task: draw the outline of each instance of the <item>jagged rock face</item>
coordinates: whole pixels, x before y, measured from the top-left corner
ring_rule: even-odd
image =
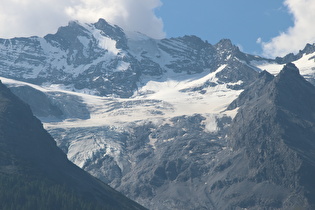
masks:
[[[38,183],[50,184],[48,186],[65,186],[69,192],[74,193],[73,195],[84,200],[93,202],[100,209],[106,209],[110,208],[117,209],[144,209],[144,208],[123,196],[108,186],[102,183],[70,162],[65,155],[56,145],[56,143],[43,127],[40,121],[34,117],[29,107],[14,95],[0,82],[0,154],[1,158],[0,163],[1,180],[10,175],[11,180],[20,176],[26,179],[30,179]],[[15,193],[20,195],[22,200],[29,196],[22,193],[28,188],[22,185],[20,190],[17,185],[12,185],[12,188],[16,187]],[[7,201],[7,205],[15,207],[14,199],[10,198],[13,202]],[[30,193],[39,190],[42,186],[34,185],[35,187]],[[52,205],[58,205],[59,201],[55,201]],[[44,195],[40,195],[44,199],[49,199]],[[15,202],[24,203],[18,199]],[[49,194],[53,192],[45,191]],[[29,203],[26,199],[25,204]],[[10,193],[14,192],[10,189]],[[37,198],[32,198],[33,201]]]
[[[238,107],[240,107],[244,105],[246,103],[250,101],[255,99],[262,94],[262,92],[267,85],[268,87],[269,82],[273,80],[274,76],[267,72],[268,71],[264,71],[260,73],[257,80],[248,86],[239,96],[239,97],[230,104],[227,109],[230,110],[232,110]]]
[[[216,156],[219,152],[224,151],[227,143],[224,138],[228,130],[228,126],[231,122],[231,118],[226,116],[212,120],[217,122],[217,130],[207,131],[206,128],[205,117],[198,115],[192,116],[183,116],[166,119],[161,122],[152,122],[148,121],[132,123],[123,130],[110,127],[78,128],[62,129],[51,129],[50,131],[56,138],[59,145],[75,163],[99,178],[110,183],[113,187],[129,197],[136,200],[149,209],[196,209],[208,206],[208,198],[204,191],[205,184],[209,172],[216,164]],[[81,148],[81,150],[88,148],[89,152],[80,153],[73,143],[69,146],[73,137],[78,137],[82,132],[86,135],[76,139],[77,146],[84,144],[86,148]],[[90,161],[83,162],[86,156],[91,156]],[[99,148],[93,146],[97,144]]]
[[[212,45],[194,36],[188,36],[159,40],[155,40],[138,33],[125,33],[120,27],[111,25],[101,18],[96,24],[81,24],[77,22],[70,22],[68,26],[59,28],[56,34],[50,34],[42,38],[36,37],[26,38],[0,39],[0,71],[2,76],[38,84],[62,84],[71,89],[94,91],[94,94],[104,96],[116,96],[126,98],[132,96],[136,90],[140,88],[139,84],[145,76],[161,77],[174,73],[198,74],[204,72],[213,72],[223,65],[227,65],[226,69],[218,75],[218,83],[235,82],[241,81],[243,86],[254,80],[257,75],[254,67],[246,64],[254,57],[243,53],[228,40],[223,40],[216,45]]]
[[[303,57],[304,53],[305,54],[307,55],[315,52],[315,44],[307,44],[303,50],[301,50],[296,54],[290,53],[287,55],[283,57],[277,57],[275,60],[276,62],[280,64],[284,64],[295,61]]]
[[[116,41],[116,47],[119,49],[128,49],[128,43],[127,38],[125,34],[121,28],[115,25],[116,26],[113,26],[107,23],[104,19],[100,19],[97,23],[93,24],[95,27],[96,28],[102,31],[104,35],[111,38]]]
[[[223,189],[237,191],[242,189],[245,185],[249,186],[247,190],[251,192],[251,196],[247,196],[236,194],[233,198],[232,204],[239,207],[248,209],[267,208],[294,209],[294,208],[309,209],[314,208],[314,189],[315,183],[311,177],[315,174],[314,150],[315,148],[315,120],[314,116],[315,112],[315,87],[308,83],[304,78],[300,76],[297,68],[292,64],[287,64],[277,77],[270,79],[270,75],[265,75],[262,81],[252,85],[251,90],[244,91],[244,95],[238,99],[238,104],[243,104],[233,122],[231,126],[229,139],[231,139],[233,148],[235,152],[240,154],[238,162],[234,161],[234,168],[244,172],[234,174],[238,181],[223,185]],[[275,197],[269,197],[268,192]],[[227,192],[224,197],[229,196]],[[269,187],[264,186],[266,183]]]

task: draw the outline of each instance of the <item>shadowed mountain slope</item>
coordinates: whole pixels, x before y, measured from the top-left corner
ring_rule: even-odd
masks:
[[[51,136],[44,130],[40,121],[34,117],[29,107],[15,96],[0,82],[0,190],[1,188],[0,205],[0,209],[144,209],[143,207],[125,197],[108,186],[99,181],[73,164],[67,159],[65,154],[57,147],[55,142]]]

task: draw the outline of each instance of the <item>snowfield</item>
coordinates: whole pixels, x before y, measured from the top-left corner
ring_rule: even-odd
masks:
[[[79,119],[67,119],[61,122],[44,123],[46,129],[57,128],[65,128],[94,127],[112,125],[122,126],[121,124],[157,118],[171,118],[177,116],[199,114],[206,116],[219,115],[227,114],[232,116],[236,113],[225,112],[226,107],[240,94],[241,90],[236,91],[227,88],[227,84],[221,84],[214,87],[207,87],[203,90],[207,92],[203,94],[196,91],[190,91],[186,89],[197,87],[203,84],[207,81],[216,82],[215,74],[226,67],[222,65],[217,71],[207,74],[197,79],[183,75],[176,80],[171,79],[156,81],[148,81],[133,97],[126,99],[107,97],[101,97],[84,93],[70,91],[65,89],[61,86],[54,85],[43,87],[28,83],[0,77],[2,82],[10,86],[28,86],[48,94],[51,92],[58,93],[58,92],[66,94],[78,96],[88,108],[90,113],[90,118],[85,120]]]
[[[291,63],[294,63],[300,71],[300,74],[306,78],[306,79],[313,78],[314,78],[315,70],[315,53],[310,53],[309,55],[305,54],[299,59]],[[274,75],[277,75],[283,67],[285,65],[281,64],[266,62],[252,62],[251,65],[256,66],[261,69],[263,70],[267,70],[269,72]]]

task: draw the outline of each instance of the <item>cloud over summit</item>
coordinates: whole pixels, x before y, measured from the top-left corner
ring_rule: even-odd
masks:
[[[262,42],[263,51],[265,56],[273,57],[278,56],[283,56],[291,52],[295,53],[299,50],[303,49],[307,43],[315,43],[315,32],[314,28],[315,12],[315,0],[285,0],[284,4],[292,15],[294,20],[294,25],[286,30],[288,31],[282,32],[277,36],[273,38],[268,42]]]
[[[90,23],[95,22],[100,18],[104,18],[109,22],[120,26],[126,30],[137,31],[141,32],[155,38],[162,38],[166,35],[163,30],[163,21],[155,15],[154,10],[155,9],[161,6],[160,0],[85,0],[10,0],[1,3],[0,12],[0,37],[6,38],[10,38],[18,36],[30,36],[34,35],[43,36],[47,34],[56,32],[57,28],[68,23],[71,20],[77,20]]]

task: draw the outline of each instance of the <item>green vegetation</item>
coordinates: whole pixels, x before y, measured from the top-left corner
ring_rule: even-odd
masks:
[[[109,209],[111,208],[101,207],[85,198],[84,199],[67,189],[67,186],[63,185],[54,184],[48,180],[44,179],[34,179],[32,178],[14,174],[0,174],[0,210],[38,210],[42,209],[49,210],[88,210]]]

